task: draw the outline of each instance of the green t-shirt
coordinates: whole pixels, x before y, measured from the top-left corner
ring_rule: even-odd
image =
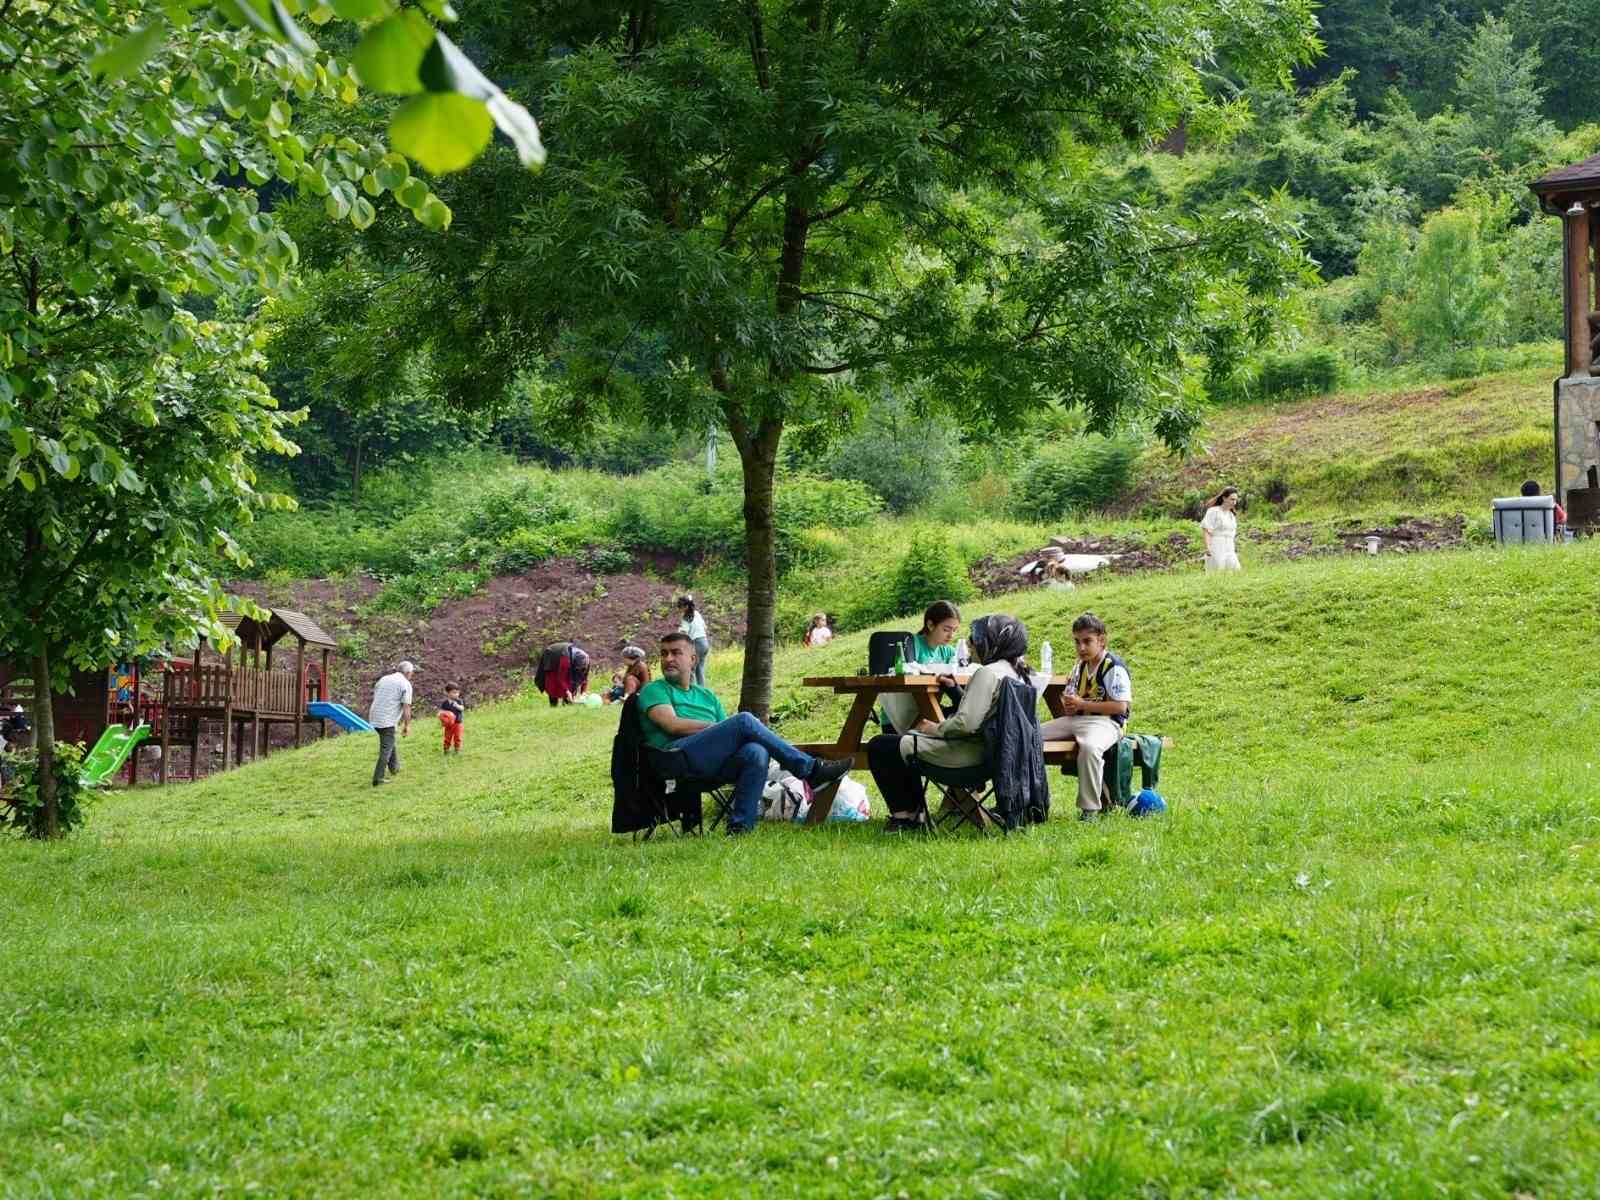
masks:
[[[640,689],[638,696],[642,734],[647,745],[657,749],[667,749],[675,739],[648,716],[651,709],[663,705],[670,706],[679,718],[716,723],[726,719],[726,714],[720,701],[710,689],[695,684],[682,689],[664,678],[653,680]]]
[[[954,664],[957,660],[956,649],[954,643],[946,643],[937,647],[930,647],[919,633],[914,636],[915,663],[924,664],[939,663]]]

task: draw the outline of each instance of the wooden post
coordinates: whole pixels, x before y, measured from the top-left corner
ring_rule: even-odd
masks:
[[[224,681],[226,689],[224,698],[222,771],[231,770],[234,742],[234,712],[233,695],[235,679],[232,664],[232,647],[224,654]]]
[[[158,783],[164,786],[167,781],[168,765],[171,749],[171,737],[172,721],[171,708],[173,673],[169,663],[164,670],[162,681],[162,704],[160,709],[162,726],[161,759],[158,765]]]
[[[306,705],[305,640],[297,635],[296,682],[295,702],[294,743],[297,749],[302,743],[303,716]]]
[[[251,757],[252,761],[265,757],[265,752],[263,748],[262,733],[263,727],[258,708],[252,719],[252,750]]]
[[[1591,271],[1589,259],[1589,213],[1581,202],[1575,201],[1565,212],[1565,295],[1567,311],[1567,372],[1569,377],[1590,375],[1592,363],[1591,336],[1588,317],[1591,288]]]
[[[327,647],[323,647],[321,654],[321,671],[318,691],[320,700],[325,701],[329,700],[329,682],[328,669],[329,651]],[[328,723],[324,717],[320,722],[320,738],[326,739],[328,731]]]

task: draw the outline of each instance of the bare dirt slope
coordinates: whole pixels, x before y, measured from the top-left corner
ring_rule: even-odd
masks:
[[[556,559],[518,575],[494,578],[472,597],[446,601],[427,616],[366,612],[364,607],[382,585],[366,575],[343,580],[311,579],[274,583],[241,580],[232,589],[262,604],[306,612],[341,643],[329,667],[334,699],[364,712],[374,680],[403,658],[417,663],[419,699],[435,700],[447,680],[460,684],[470,705],[515,693],[530,679],[538,650],[553,641],[576,641],[595,657],[594,680],[604,683],[624,646],[633,641],[652,649],[657,637],[678,625],[672,602],[680,586],[644,573],[594,575],[570,559]],[[709,613],[713,644],[727,645],[744,637],[743,614]]]

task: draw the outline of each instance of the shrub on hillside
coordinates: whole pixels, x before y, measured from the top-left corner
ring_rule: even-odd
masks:
[[[1139,442],[1129,437],[1108,438],[1096,435],[1041,447],[1034,459],[1022,468],[1014,492],[1017,514],[1026,519],[1048,521],[1111,503],[1126,493],[1133,483],[1134,469],[1140,450]]]
[[[887,598],[893,606],[891,615],[919,613],[937,598],[961,602],[970,597],[973,591],[965,564],[953,548],[947,535],[941,530],[928,530],[915,535],[891,578]]]
[[[860,630],[895,618],[919,616],[929,603],[940,598],[962,602],[974,594],[965,563],[943,530],[933,529],[915,532],[905,552],[890,570],[868,577],[830,594],[830,610],[836,614],[841,630]],[[781,614],[794,626],[802,629],[808,612],[792,607]]]
[[[1323,395],[1338,389],[1344,379],[1344,366],[1337,353],[1331,349],[1319,347],[1290,353],[1271,354],[1263,358],[1257,388],[1262,399],[1295,399]]]
[[[492,544],[503,544],[515,534],[529,530],[545,532],[581,524],[587,515],[581,503],[563,491],[555,480],[537,479],[520,479],[506,485],[493,488],[486,492],[467,510],[462,521],[462,530],[465,535]]]
[[[698,558],[719,557],[742,562],[745,548],[742,492],[735,477],[722,476],[710,481],[695,467],[667,468],[641,477],[628,486],[612,521],[618,543],[638,549],[666,551],[681,556]],[[881,503],[862,483],[846,480],[830,480],[809,476],[789,476],[780,481],[776,494],[775,533],[780,571],[802,560],[810,547],[803,539],[804,531],[816,527],[847,528],[861,525],[879,511]]]
[[[827,458],[827,473],[835,479],[852,479],[871,487],[891,512],[902,513],[921,508],[952,490],[962,447],[952,425],[918,418],[903,404],[876,404],[871,407],[860,429],[838,444]]]

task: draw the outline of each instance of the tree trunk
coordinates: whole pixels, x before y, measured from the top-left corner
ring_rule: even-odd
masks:
[[[43,808],[43,837],[53,839],[59,835],[59,822],[54,755],[53,693],[50,683],[50,664],[48,648],[41,645],[34,659],[34,723],[37,752],[38,786]]]
[[[358,437],[355,444],[353,457],[352,480],[352,503],[359,503],[360,499],[362,476],[362,464],[364,437]]]
[[[776,577],[777,573],[774,511],[776,458],[783,426],[780,420],[767,418],[753,428],[741,421],[734,422],[733,436],[741,456],[743,471],[744,518],[748,578],[747,591],[747,629],[739,708],[766,721],[770,708],[772,685],[772,661],[775,642]]]

